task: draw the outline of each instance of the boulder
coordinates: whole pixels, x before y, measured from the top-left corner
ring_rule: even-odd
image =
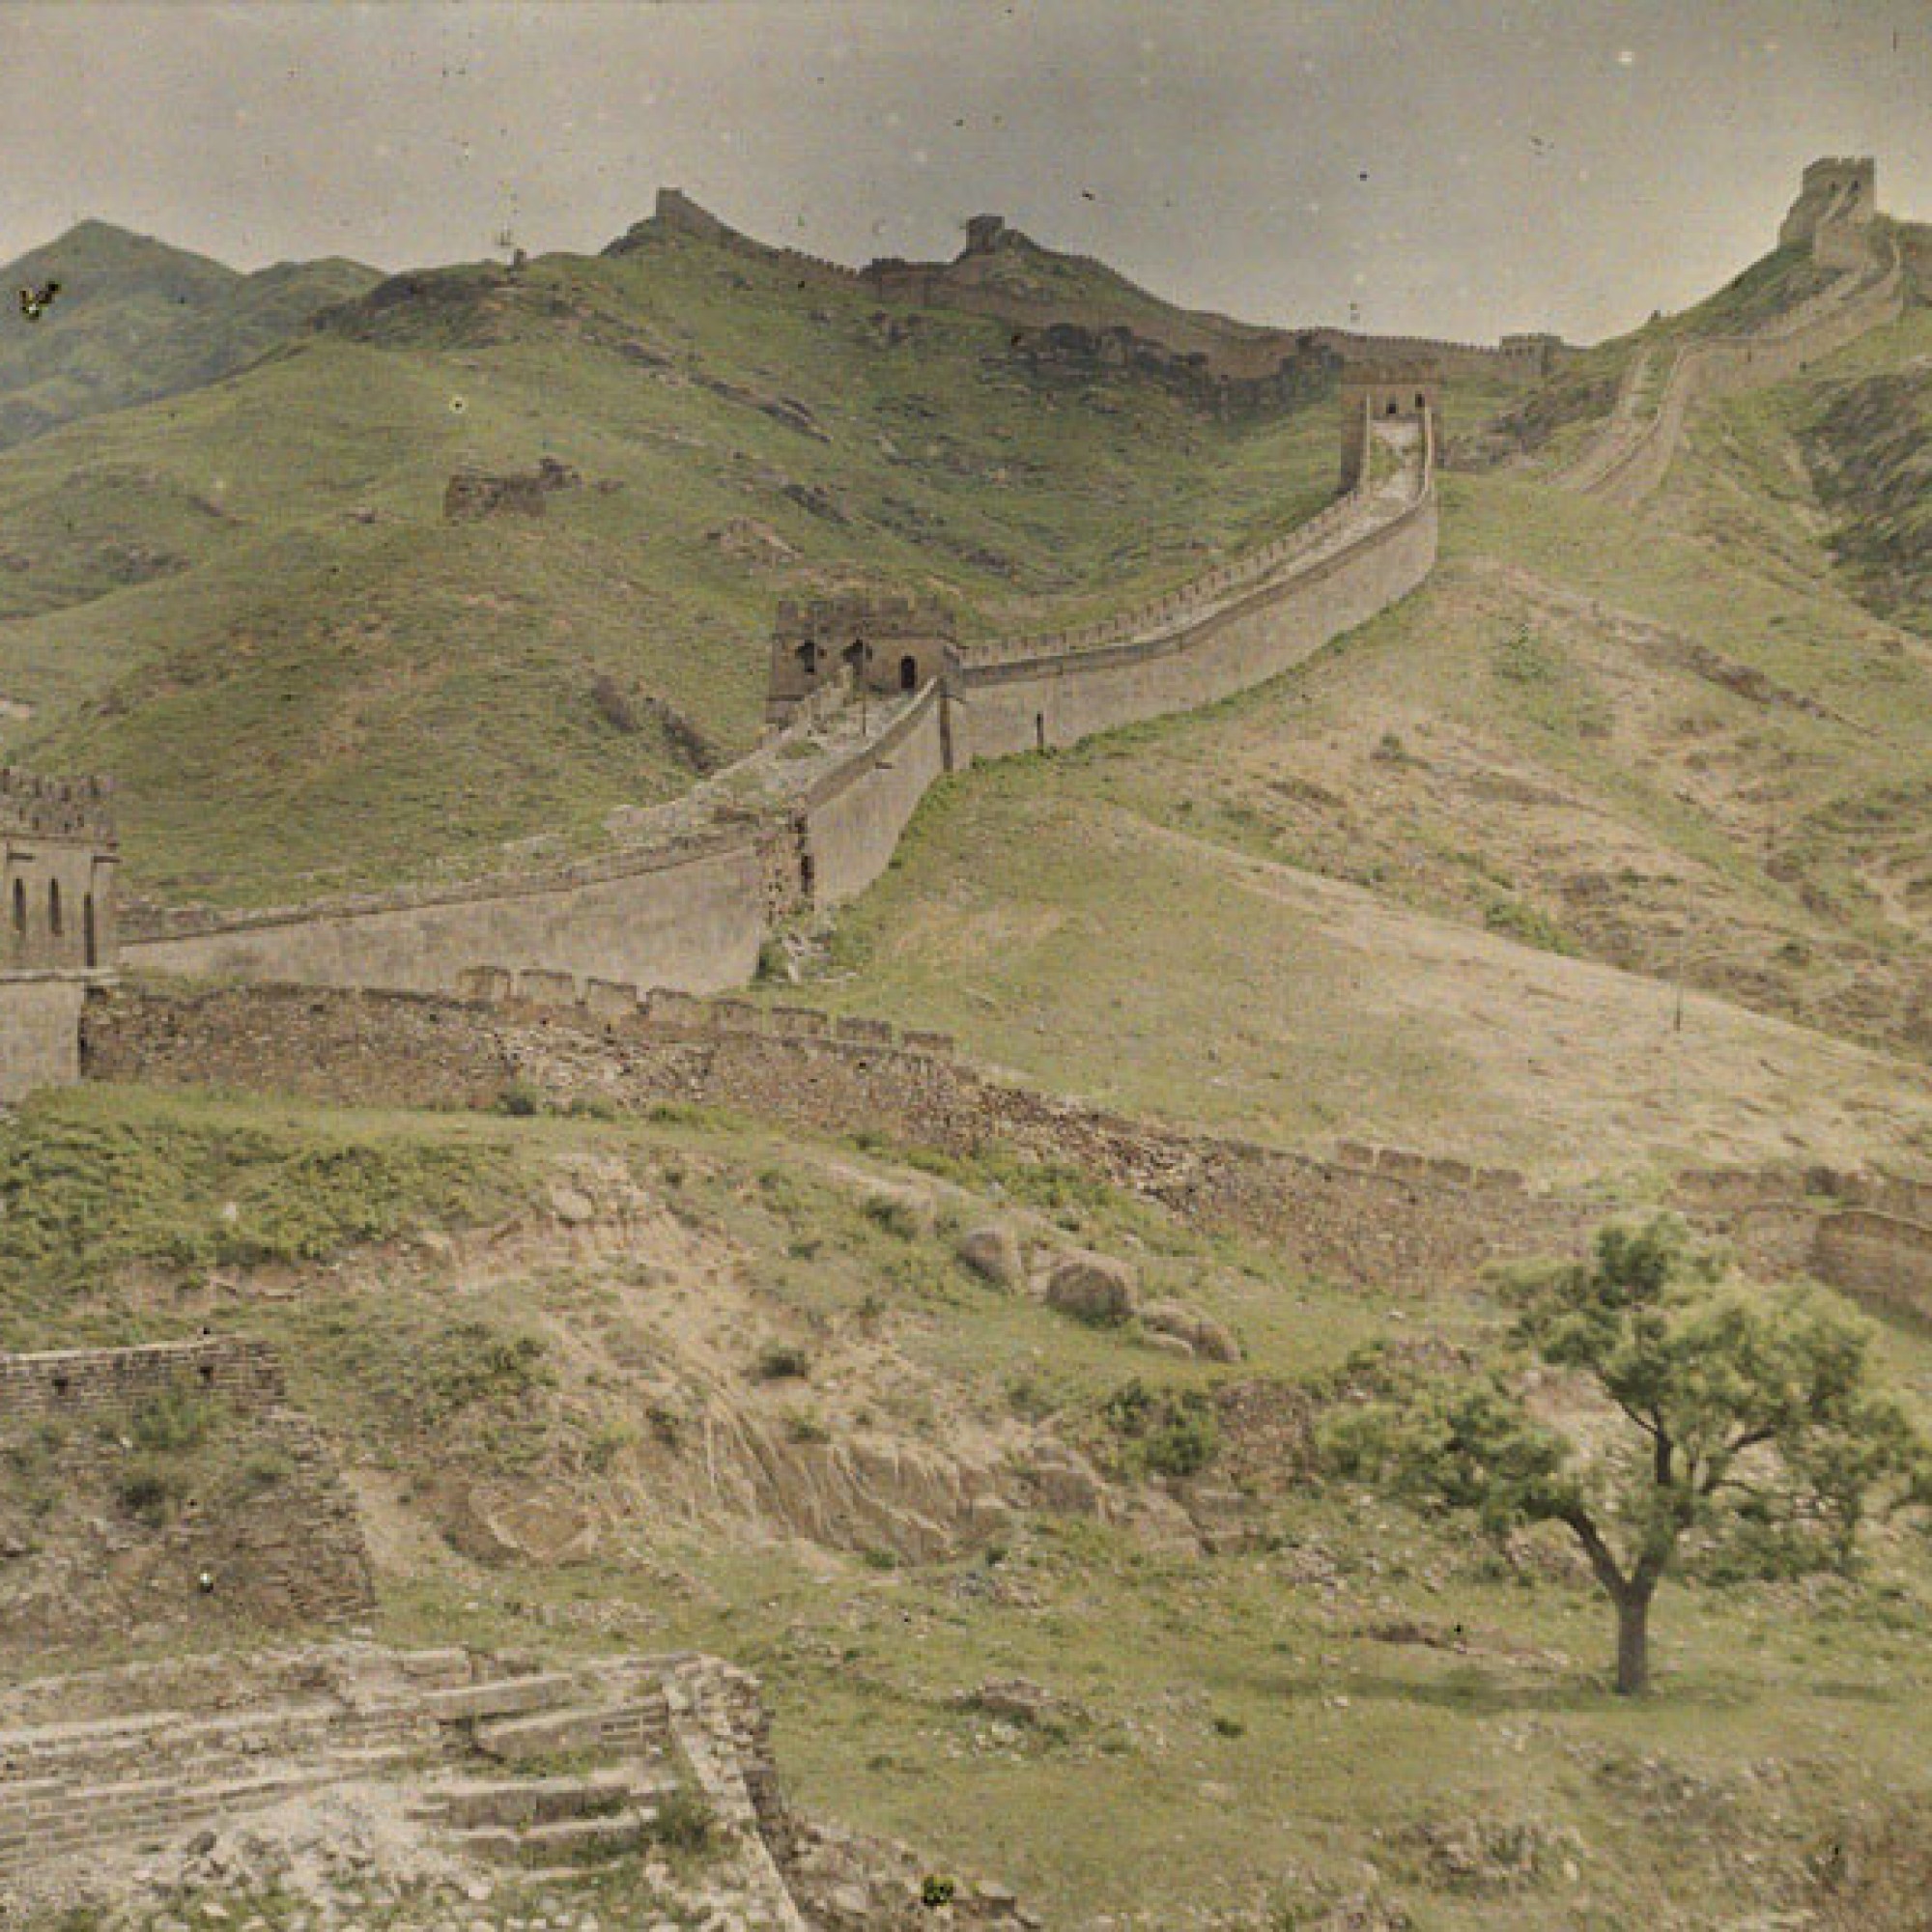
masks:
[[[997,1286],[1014,1288],[1021,1286],[1025,1279],[1023,1262],[1018,1239],[1009,1226],[994,1223],[975,1228],[960,1236],[956,1251],[960,1260],[977,1273]]]
[[[1191,1353],[1215,1362],[1230,1363],[1240,1361],[1242,1353],[1232,1332],[1214,1319],[1181,1302],[1164,1299],[1145,1304],[1138,1315],[1151,1342],[1161,1336],[1184,1341]]]
[[[1119,1326],[1136,1312],[1136,1281],[1133,1269],[1122,1261],[1087,1251],[1076,1251],[1064,1256],[1050,1268],[1044,1296],[1049,1305],[1083,1321],[1099,1326]]]

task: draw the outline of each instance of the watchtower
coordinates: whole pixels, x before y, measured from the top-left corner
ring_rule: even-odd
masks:
[[[1818,252],[1832,231],[1841,225],[1860,228],[1877,218],[1875,157],[1823,157],[1808,164],[1804,171],[1800,195],[1779,227],[1780,247],[1808,243]]]
[[[111,781],[101,778],[52,779],[0,767],[0,973],[107,970],[115,958],[114,876],[119,849],[110,810]]]
[[[803,701],[825,690],[912,693],[942,674],[956,635],[952,613],[934,600],[908,595],[851,594],[780,604],[773,639],[766,716],[768,725],[783,725]]]
[[[1341,386],[1342,419],[1341,485],[1345,492],[1353,489],[1366,476],[1375,426],[1410,423],[1423,427],[1439,448],[1439,374],[1434,364],[1355,364],[1344,370]]]

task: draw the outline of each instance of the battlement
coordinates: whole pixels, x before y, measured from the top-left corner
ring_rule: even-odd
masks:
[[[0,768],[0,834],[82,842],[112,848],[116,840],[111,806],[114,782],[105,777],[48,778],[11,767]]]
[[[953,613],[939,600],[911,593],[874,593],[851,592],[820,598],[780,601],[776,621],[778,633],[787,640],[863,633],[878,638],[940,636],[951,639],[957,632]]]

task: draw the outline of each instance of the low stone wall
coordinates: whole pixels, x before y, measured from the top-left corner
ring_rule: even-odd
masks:
[[[669,1101],[732,1109],[831,1134],[875,1131],[900,1143],[967,1155],[1000,1148],[1031,1160],[1065,1163],[1205,1224],[1263,1235],[1297,1266],[1337,1280],[1418,1289],[1470,1276],[1491,1260],[1581,1250],[1608,1210],[1593,1197],[1538,1190],[1516,1171],[1347,1141],[1325,1158],[1138,1120],[994,1080],[957,1057],[950,1036],[814,1011],[485,968],[472,977],[469,1001],[268,986],[191,989],[130,983],[99,991],[85,1018],[86,1071],[95,1078],[285,1092],[330,1103],[490,1108],[516,1080],[564,1102],[589,1096],[630,1109]],[[1799,1169],[1690,1171],[1674,1183],[1670,1202],[1703,1229],[1726,1236],[1751,1270],[1771,1278],[1810,1272],[1849,1292],[1909,1305],[1932,1262],[1932,1235],[1901,1209],[1924,1210],[1932,1186],[1899,1179]]]
[[[100,1531],[103,1550],[119,1554],[97,1565],[84,1548],[63,1547],[62,1537],[90,1535],[99,1525],[66,1524],[54,1514],[32,1545],[0,1567],[0,1599],[9,1626],[32,1626],[46,1593],[56,1591],[59,1626],[67,1639],[117,1625],[124,1588],[138,1587],[145,1610],[156,1612],[193,1603],[197,1577],[207,1571],[225,1606],[241,1605],[257,1620],[274,1623],[340,1620],[364,1614],[373,1603],[369,1563],[355,1507],[329,1452],[306,1417],[286,1405],[281,1368],[266,1344],[222,1337],[125,1349],[0,1355],[0,1444],[38,1470],[56,1508],[80,1496],[111,1499],[144,1455],[152,1465],[165,1463],[167,1454],[141,1449],[143,1417],[166,1400],[205,1402],[224,1468],[241,1472],[250,1462],[272,1476],[239,1482],[225,1501],[192,1496],[180,1514],[143,1529],[131,1522]],[[122,1558],[141,1574],[116,1571]]]
[[[1467,1275],[1495,1256],[1576,1249],[1592,1221],[1584,1206],[1529,1189],[1517,1175],[1382,1151],[1325,1160],[1142,1122],[994,1081],[953,1057],[947,1037],[796,1010],[601,988],[570,1005],[542,1003],[560,989],[540,982],[533,1001],[507,973],[489,978],[497,1003],[269,986],[182,990],[124,983],[91,1003],[84,1035],[91,1077],[278,1091],[336,1103],[494,1107],[513,1079],[564,1102],[591,1095],[629,1109],[669,1100],[734,1109],[829,1133],[867,1131],[961,1155],[1003,1148],[1031,1160],[1066,1163],[1205,1223],[1264,1235],[1299,1266],[1336,1279],[1418,1288]]]
[[[1816,1224],[1809,1259],[1812,1270],[1822,1280],[1878,1305],[1926,1321],[1932,1321],[1932,1225],[1862,1208],[1850,1208],[1822,1218]]]

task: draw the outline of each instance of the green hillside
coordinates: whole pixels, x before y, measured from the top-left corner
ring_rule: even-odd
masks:
[[[1218,424],[1125,374],[1077,387],[1025,375],[998,324],[954,314],[885,313],[859,294],[799,290],[782,270],[686,237],[659,236],[619,258],[544,257],[518,273],[487,264],[391,278],[241,374],[166,401],[71,426],[0,460],[0,696],[34,708],[7,753],[50,768],[104,770],[119,778],[129,887],[157,896],[262,900],[492,861],[502,841],[541,834],[591,844],[612,807],[674,796],[694,776],[674,735],[621,729],[592,700],[600,676],[652,693],[722,753],[748,748],[759,728],[768,630],[779,596],[840,581],[928,584],[956,600],[968,629],[1107,609],[1297,523],[1333,489],[1336,432],[1328,404],[1256,428]],[[586,487],[551,496],[546,518],[452,526],[440,515],[444,482],[458,466],[526,470],[546,454],[578,468]]]
[[[212,260],[99,221],[88,221],[0,269],[9,302],[0,321],[0,448],[17,445],[67,422],[198,386],[243,366],[304,325],[317,308],[358,295],[379,279],[377,271],[342,259],[281,264],[247,276]],[[25,318],[12,295],[19,287],[37,288],[57,280],[60,293],[37,321]]]
[[[1801,451],[1847,403],[1932,352],[1932,309],[1918,307],[1804,377],[1701,416],[1663,491],[1635,514],[1497,473],[1445,479],[1443,560],[1424,589],[1297,671],[1219,706],[968,778],[930,796],[892,873],[839,923],[826,1004],[939,1026],[1041,1082],[1284,1140],[1351,1133],[1580,1173],[1607,1158],[1932,1153],[1922,1070],[1932,1033],[1922,964],[1932,941],[1932,645],[1867,608],[1864,576],[1835,561],[1869,539],[1871,525],[1833,500],[1843,472],[1807,470]],[[1676,983],[1693,988],[1689,1021],[1674,1021]],[[1742,1026],[1739,1008],[1796,1028]],[[1844,1057],[1848,1038],[1888,1057]]]

